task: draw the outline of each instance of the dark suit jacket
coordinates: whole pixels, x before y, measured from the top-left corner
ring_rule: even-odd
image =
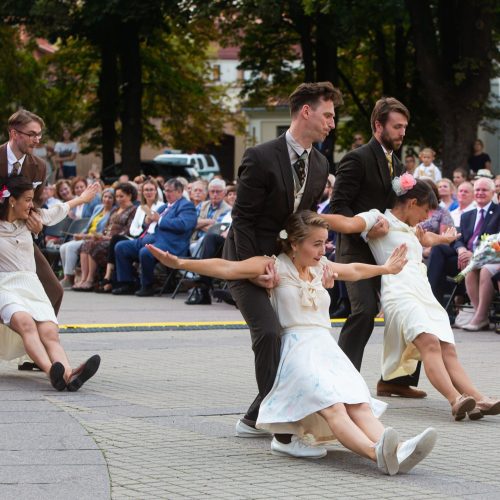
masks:
[[[286,140],[284,134],[278,138],[247,149],[243,157],[239,172],[237,199],[232,211],[233,222],[224,247],[224,258],[231,260],[242,260],[258,255],[273,255],[278,251],[277,240],[279,232],[283,228],[289,215],[293,213],[294,201],[294,182]],[[318,201],[325,188],[329,167],[327,159],[313,147],[309,159],[308,174],[304,191],[298,210],[308,209],[316,211]]]
[[[383,212],[394,205],[395,195],[392,189],[390,173],[387,160],[381,146],[376,139],[372,138],[369,143],[347,153],[340,162],[337,172],[332,201],[332,207],[333,213],[350,216],[373,209],[377,209]],[[375,263],[368,246],[359,235],[338,235],[337,243],[337,261],[342,262],[351,262],[356,261],[370,263]],[[393,176],[401,175],[404,167],[393,152]]]
[[[477,210],[470,210],[470,211],[463,213],[460,220],[460,229],[461,237],[453,244],[456,250],[461,247],[467,247],[467,245],[474,232]],[[479,237],[484,234],[495,234],[500,232],[500,206],[492,202],[488,211],[485,215],[485,220]]]
[[[41,182],[35,190],[34,199],[35,205],[39,207],[41,204],[43,190],[46,180],[46,165],[43,160],[31,154],[27,154],[23,163],[21,173],[29,182]],[[0,178],[4,178],[8,177],[7,142],[0,147]]]

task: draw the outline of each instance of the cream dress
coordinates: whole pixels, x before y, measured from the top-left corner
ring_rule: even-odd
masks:
[[[301,436],[308,435],[312,443],[324,443],[335,439],[327,423],[317,412],[337,403],[355,404],[370,403],[375,416],[380,416],[388,405],[371,397],[368,388],[363,378],[337,344],[331,334],[329,311],[330,298],[321,281],[325,259],[321,261],[319,266],[309,269],[314,277],[310,282],[300,279],[297,269],[287,255],[281,253],[275,260],[280,283],[271,293],[271,303],[279,319],[282,330],[280,362],[273,387],[261,404],[256,426],[268,430],[273,433],[285,433]]]
[[[26,226],[24,221],[19,220],[12,223],[5,221],[0,221],[0,320],[0,359],[5,360],[17,359],[26,353],[20,336],[8,328],[12,315],[16,312],[22,311],[30,314],[35,321],[51,321],[57,324],[55,312],[36,273],[32,235]],[[40,209],[40,215],[44,225],[53,225],[64,219],[68,214],[69,206],[65,203],[55,205],[48,209]]]
[[[454,344],[454,338],[447,313],[435,298],[427,277],[427,268],[422,262],[422,247],[415,233],[415,229],[396,218],[389,209],[383,214],[389,223],[389,231],[386,236],[372,240],[368,240],[368,244],[377,264],[384,264],[395,248],[404,243],[408,246],[407,264],[398,275],[382,275],[381,300],[385,320],[384,339],[382,359],[382,378],[387,380],[414,373],[420,356],[412,341],[423,332],[435,335],[441,341]],[[367,227],[363,235],[370,230],[382,213],[376,209],[356,215],[366,220]]]

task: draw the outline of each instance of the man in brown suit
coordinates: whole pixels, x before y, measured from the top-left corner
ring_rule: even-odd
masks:
[[[43,189],[46,181],[46,166],[44,161],[32,154],[33,148],[37,146],[42,136],[43,120],[38,116],[26,110],[19,110],[9,118],[8,123],[9,141],[0,147],[0,177],[5,178],[12,175],[22,175],[34,184],[35,191],[34,201],[37,206],[41,205]],[[49,264],[37,246],[34,245],[37,274],[57,314],[61,305],[63,294],[63,289]],[[27,222],[27,226],[34,234],[38,234],[43,228],[40,217],[33,211]]]
[[[278,235],[289,215],[300,209],[316,209],[326,183],[329,167],[327,159],[312,146],[314,142],[322,142],[334,127],[334,105],[341,100],[340,93],[328,82],[302,84],[290,95],[291,124],[288,131],[278,138],[246,150],[239,171],[237,198],[232,211],[233,221],[224,246],[223,257],[229,260],[243,260],[254,256],[278,254],[277,242]],[[240,419],[236,426],[237,435],[244,437],[256,436],[264,432],[255,428],[260,402],[272,388],[280,358],[280,326],[263,284],[244,280],[230,282],[231,293],[250,329],[255,360],[255,370],[259,394],[248,410],[244,418]],[[317,458],[326,454],[326,450],[319,448],[312,449],[288,436],[275,436],[271,445],[272,452],[295,456]]]

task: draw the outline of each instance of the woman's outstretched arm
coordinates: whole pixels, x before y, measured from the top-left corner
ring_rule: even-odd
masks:
[[[342,215],[336,214],[320,214],[320,217],[324,219],[329,225],[331,230],[341,233],[347,234],[356,233],[361,233],[366,230],[366,224],[365,220],[361,217],[356,216],[352,217],[347,217]]]
[[[405,244],[402,244],[395,249],[387,260],[384,265],[373,265],[360,263],[342,264],[329,262],[333,271],[338,275],[338,279],[345,281],[356,281],[369,278],[380,275],[389,274],[398,274],[403,268],[407,262],[406,256],[407,252],[407,248]]]
[[[230,261],[218,258],[210,259],[183,259],[175,256],[166,251],[161,250],[152,245],[148,244],[146,246],[156,259],[169,268],[178,269],[183,269],[203,275],[227,280],[248,279],[255,278],[268,273],[268,266],[274,266],[274,259],[270,257],[259,256],[250,258],[242,261]]]

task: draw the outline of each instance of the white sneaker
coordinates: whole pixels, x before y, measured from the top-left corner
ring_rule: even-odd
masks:
[[[399,472],[404,474],[408,472],[431,452],[435,444],[437,437],[437,431],[433,428],[428,428],[420,434],[410,439],[403,442],[400,446],[397,452],[397,457],[399,464]]]
[[[387,427],[379,441],[375,445],[375,450],[378,466],[384,473],[392,476],[398,473],[399,465],[397,454],[397,449],[399,441],[398,433],[392,427]]]
[[[239,419],[236,424],[235,428],[236,436],[246,438],[267,437],[271,435],[267,430],[254,428],[246,424]]]
[[[298,458],[306,458],[317,459],[326,456],[327,450],[323,447],[309,445],[303,440],[297,436],[292,436],[291,442],[287,444],[279,442],[276,438],[273,438],[271,445],[271,453],[275,455],[281,455],[290,456]]]

